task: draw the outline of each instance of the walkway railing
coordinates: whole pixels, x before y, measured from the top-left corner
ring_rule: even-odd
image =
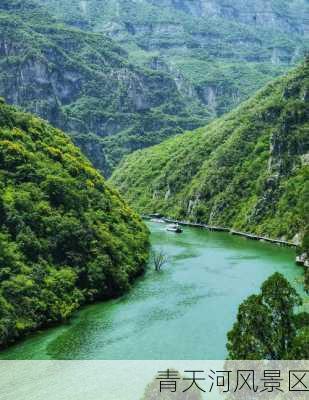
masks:
[[[292,242],[287,241],[278,239],[268,238],[270,237],[261,236],[249,233],[237,231],[226,227],[207,225],[208,224],[197,223],[186,221],[177,220],[164,217],[161,217],[161,219],[168,223],[177,223],[180,225],[185,226],[196,227],[206,229],[210,231],[224,232],[228,232],[235,235],[247,238],[251,240],[255,240],[268,242],[284,246],[294,247],[298,247],[298,245]],[[142,217],[148,219],[152,217],[148,215],[142,215]]]

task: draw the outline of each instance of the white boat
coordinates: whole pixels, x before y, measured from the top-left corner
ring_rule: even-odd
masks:
[[[179,224],[170,224],[172,225],[168,225],[166,229],[168,231],[176,233],[182,233],[183,231],[183,230]]]

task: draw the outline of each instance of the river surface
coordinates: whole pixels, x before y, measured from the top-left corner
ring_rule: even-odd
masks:
[[[151,240],[154,248],[163,250],[169,257],[168,263],[161,272],[155,272],[153,266],[149,266],[147,273],[137,282],[129,293],[122,298],[86,307],[79,312],[66,324],[37,333],[0,354],[1,359],[79,359],[148,360],[222,359],[226,358],[226,335],[233,325],[239,304],[250,294],[257,293],[262,282],[276,271],[282,272],[302,293],[301,277],[302,269],[294,264],[295,253],[292,249],[279,247],[265,243],[251,241],[224,233],[213,233],[194,228],[185,228],[184,233],[179,235],[165,231],[165,224],[148,223],[151,233]]]

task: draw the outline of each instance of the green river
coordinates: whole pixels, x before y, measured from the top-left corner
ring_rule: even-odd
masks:
[[[302,292],[301,283],[302,269],[294,264],[295,253],[292,249],[279,247],[270,244],[252,241],[222,233],[215,233],[193,228],[185,228],[184,233],[179,235],[167,232],[163,224],[149,223],[153,248],[162,249],[169,257],[168,263],[161,272],[155,272],[151,265],[144,277],[140,278],[129,293],[122,298],[86,307],[76,314],[68,323],[39,332],[0,354],[1,359],[56,359],[147,360],[224,359],[226,355],[226,334],[234,322],[239,304],[249,295],[258,292],[261,283],[275,271],[280,271]]]

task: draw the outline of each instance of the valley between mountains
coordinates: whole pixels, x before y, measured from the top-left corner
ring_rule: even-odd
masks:
[[[165,347],[170,357],[253,359],[308,359],[309,317],[308,311],[309,268],[309,2],[304,0],[64,0],[0,0],[0,337],[1,359],[163,359]],[[297,249],[249,241],[228,234],[190,228],[167,227],[160,220],[146,221],[143,215],[163,216],[173,220],[219,227],[289,242]],[[175,342],[175,332],[182,332],[183,337]],[[158,269],[156,262],[159,256],[163,262]]]

